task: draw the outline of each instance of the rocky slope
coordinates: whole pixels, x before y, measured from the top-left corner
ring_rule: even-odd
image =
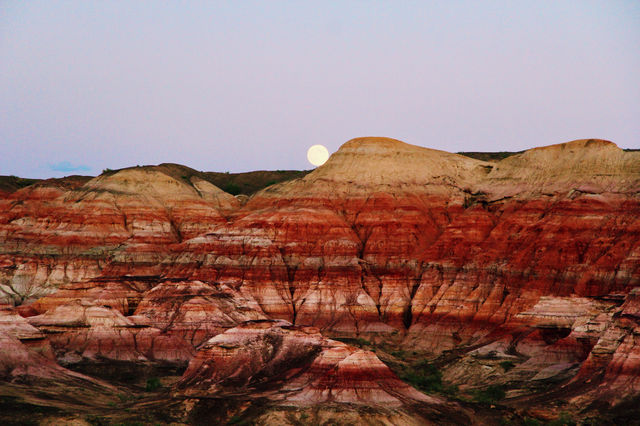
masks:
[[[107,410],[118,400],[117,395],[121,390],[105,382],[67,369],[56,363],[51,347],[44,334],[16,313],[12,307],[0,306],[0,423],[5,424],[26,424],[49,418],[59,412],[84,413],[100,410]]]
[[[207,346],[223,336],[264,336],[264,328],[233,328],[248,321],[280,319],[301,327],[315,327],[326,336],[355,338],[438,361],[445,381],[458,385],[462,392],[473,392],[491,383],[508,388],[506,402],[519,411],[542,405],[551,417],[563,410],[579,412],[598,399],[600,411],[638,394],[638,339],[637,290],[640,286],[640,152],[625,152],[606,140],[581,140],[529,150],[492,163],[383,138],[358,138],[344,144],[326,164],[300,178],[267,187],[244,202],[211,185],[205,174],[177,165],[124,169],[71,185],[47,180],[3,195],[0,199],[0,296],[38,329],[58,361],[66,365],[113,362],[183,366],[190,361],[206,365],[221,354]],[[324,371],[310,363],[300,393],[317,404],[328,403],[309,387]],[[355,354],[352,350],[315,337],[312,352]],[[190,367],[179,386],[186,393],[212,390],[191,378],[196,368]],[[547,406],[555,388],[571,396],[558,410]],[[353,358],[362,371],[377,362],[364,353]],[[309,340],[297,332],[280,328],[273,333]],[[224,368],[213,373],[218,381],[228,372]],[[407,362],[390,354],[386,361]],[[375,390],[381,400],[391,398]]]

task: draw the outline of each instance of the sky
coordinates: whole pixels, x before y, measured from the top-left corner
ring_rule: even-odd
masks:
[[[323,144],[333,153],[348,139],[363,136],[388,136],[416,145],[448,151],[514,151],[584,138],[608,138],[623,148],[640,148],[640,1],[357,1],[90,1],[0,1],[0,174],[39,178],[79,174],[97,175],[104,169],[169,162],[180,163],[202,171],[238,171],[312,168],[305,156],[310,145]]]

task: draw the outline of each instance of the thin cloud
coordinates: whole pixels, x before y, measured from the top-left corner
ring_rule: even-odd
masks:
[[[53,164],[49,164],[49,168],[53,171],[63,172],[67,172],[88,171],[92,169],[89,166],[81,164],[75,165],[67,161],[63,161],[58,163]]]

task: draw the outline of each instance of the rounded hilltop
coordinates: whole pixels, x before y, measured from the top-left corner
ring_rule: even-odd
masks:
[[[458,191],[486,173],[486,163],[481,161],[459,155],[409,144],[395,139],[383,137],[360,137],[348,141],[332,154],[327,162],[303,178],[266,189],[259,195],[274,196],[312,197],[319,196],[359,196],[374,192],[387,191],[393,193],[399,192],[432,193],[449,193]]]
[[[576,189],[587,192],[603,192],[615,189],[616,192],[640,189],[640,152],[626,152],[610,141],[598,139],[582,139],[563,143],[533,148],[498,162],[482,184],[485,190],[489,190],[493,186],[513,186],[508,192],[522,193],[534,190],[552,192]]]
[[[165,164],[158,166],[148,166],[128,168],[105,173],[93,179],[80,188],[78,192],[105,192],[121,196],[143,196],[164,204],[167,200],[196,199],[202,199],[232,205],[235,201],[233,197],[201,177],[196,173],[187,173],[193,170],[183,166]]]
[[[396,139],[381,137],[361,137],[350,140],[342,145],[336,153],[332,155],[325,165],[317,169],[318,172],[325,172],[342,173],[348,175],[370,176],[374,181],[376,176],[380,177],[380,183],[391,183],[395,181],[409,182],[422,180],[429,177],[442,176],[465,178],[471,173],[479,171],[477,167],[483,162],[456,154],[409,144]]]

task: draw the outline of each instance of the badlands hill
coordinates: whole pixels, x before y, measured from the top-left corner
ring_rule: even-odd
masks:
[[[147,170],[152,169],[166,174],[176,179],[189,182],[192,176],[207,181],[233,195],[250,195],[270,185],[283,181],[301,177],[310,172],[308,171],[281,170],[273,171],[257,171],[240,173],[218,172],[200,172],[182,165],[169,163],[164,163],[157,166],[137,166],[132,168]],[[0,191],[7,193],[15,192],[19,189],[38,183],[66,185],[82,184],[93,178],[89,176],[74,176],[57,179],[27,179],[14,176],[0,176]],[[122,170],[105,169],[102,174],[109,175],[117,173]]]
[[[0,408],[0,420],[19,422],[31,414],[40,419],[97,419],[101,422],[315,424],[496,424],[567,419],[626,424],[638,418],[640,375],[640,152],[625,152],[611,142],[589,139],[536,148],[490,161],[415,146],[387,138],[358,138],[345,143],[324,165],[287,181],[271,182],[250,196],[234,196],[215,185],[213,175],[173,163],[108,171],[97,177],[44,180],[0,193],[0,339],[13,349],[0,352]]]
[[[435,191],[447,191],[447,187],[468,185],[482,178],[486,171],[482,162],[463,156],[407,144],[394,139],[369,137],[354,139],[342,145],[338,151],[323,165],[302,179],[285,184],[292,195],[298,197],[306,195],[325,195],[329,194],[333,197],[360,196],[375,191],[423,191],[421,187],[428,186],[433,187]],[[286,194],[286,190],[282,189],[277,194]]]

